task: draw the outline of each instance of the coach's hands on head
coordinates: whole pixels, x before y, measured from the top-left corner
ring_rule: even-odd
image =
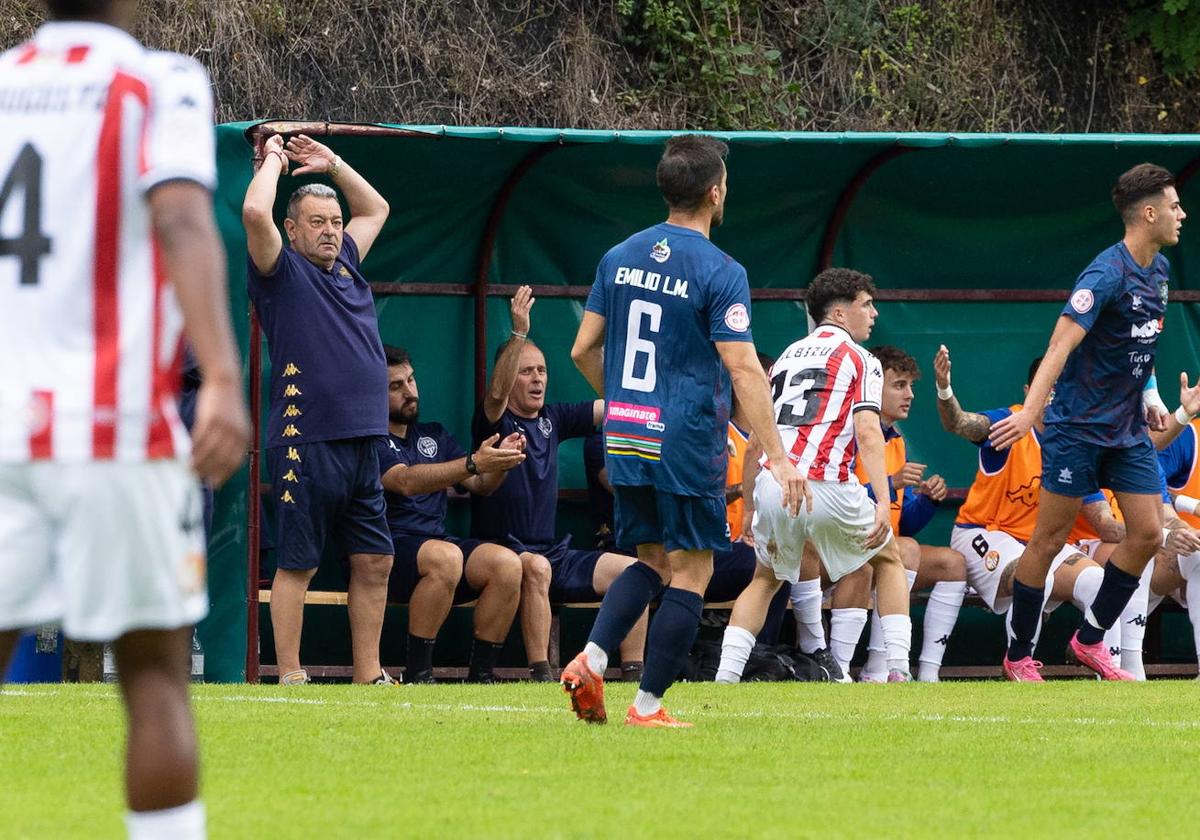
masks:
[[[872,549],[882,547],[890,536],[891,510],[890,501],[876,502],[875,520],[871,528],[867,533],[863,542],[864,549]]]
[[[307,174],[327,173],[333,165],[336,156],[328,147],[302,134],[290,139],[286,145],[286,153],[291,160],[301,166],[291,173],[296,176]]]
[[[510,302],[510,309],[512,320],[512,331],[528,336],[531,324],[531,309],[536,299],[532,295],[531,287],[523,284],[514,295]]]
[[[947,488],[945,480],[939,475],[935,474],[929,478],[920,482],[917,488],[917,492],[927,496],[935,502],[943,501],[947,495]]]
[[[813,499],[809,488],[805,479],[788,459],[771,460],[770,471],[782,490],[782,501],[784,508],[788,510],[790,516],[794,517],[798,515],[803,500],[807,512],[811,512],[813,508]]]
[[[945,345],[940,345],[939,349],[935,356],[933,364],[935,377],[935,385],[940,389],[945,390],[951,386],[951,366],[950,355],[948,349]]]
[[[205,378],[197,392],[196,418],[192,433],[191,467],[200,479],[215,486],[221,486],[241,464],[245,457],[251,437],[251,426],[242,391],[240,376]]]
[[[481,473],[502,472],[515,468],[525,460],[524,447],[524,440],[521,435],[514,433],[507,436],[499,447],[495,445],[499,439],[499,434],[494,434],[483,441],[473,457],[476,466]]]
[[[264,162],[268,157],[273,156],[280,162],[281,168],[280,175],[284,175],[288,173],[289,167],[289,159],[285,151],[283,138],[278,133],[270,137],[265,143],[263,149]]]

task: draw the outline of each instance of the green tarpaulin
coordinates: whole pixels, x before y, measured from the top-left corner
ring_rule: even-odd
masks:
[[[1146,159],[1188,175],[1200,155],[1198,136],[839,134],[721,133],[730,145],[727,220],[712,238],[746,267],[753,289],[801,288],[814,276],[829,223],[844,193],[871,160],[897,146],[909,150],[881,162],[849,204],[832,250],[832,263],[870,272],[882,289],[1067,289],[1093,256],[1122,235],[1108,192],[1117,174]],[[497,230],[487,276],[493,284],[588,285],[605,249],[665,216],[653,172],[666,133],[413,126],[426,137],[321,137],[382,192],[393,210],[363,269],[372,282],[472,284],[489,214],[510,173],[541,146],[554,145],[516,184]],[[975,448],[941,431],[934,406],[931,358],[941,342],[953,351],[955,390],[965,408],[982,410],[1019,401],[1028,362],[1042,350],[1061,303],[884,301],[871,343],[894,343],[915,355],[925,371],[911,417],[903,426],[911,455],[961,488],[973,477]],[[473,299],[406,295],[378,299],[382,339],[410,349],[421,389],[423,417],[439,420],[466,442],[473,398]],[[242,679],[245,651],[247,481],[244,473],[220,493],[211,561],[212,615],[202,628],[210,679]],[[218,127],[219,222],[229,256],[232,306],[244,352],[248,334],[244,241],[239,210],[251,172],[250,122]],[[589,392],[567,352],[580,317],[582,300],[543,297],[534,308],[533,337],[547,353],[551,400],[585,399]],[[1171,304],[1157,367],[1164,397],[1173,406],[1179,370],[1196,371],[1197,323],[1193,304]],[[803,309],[798,302],[759,300],[753,307],[753,329],[759,349],[774,354],[807,329]],[[1166,252],[1173,265],[1173,289],[1194,290],[1200,283],[1187,274],[1200,240],[1185,221],[1181,245]],[[488,357],[509,330],[506,298],[488,299]],[[561,485],[580,489],[583,479],[576,447],[566,451]],[[924,534],[930,542],[946,542],[944,516]],[[299,179],[284,178],[277,215]],[[1179,188],[1186,209],[1195,192],[1187,182]]]

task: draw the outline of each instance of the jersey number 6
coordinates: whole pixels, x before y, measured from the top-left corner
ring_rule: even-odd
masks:
[[[621,385],[623,389],[645,392],[653,392],[656,385],[655,345],[652,340],[640,337],[644,313],[648,318],[648,332],[657,334],[660,330],[662,308],[660,304],[642,300],[633,300],[630,306],[627,327],[625,352]],[[639,376],[635,374],[637,358],[643,353],[646,357],[645,371]]]
[[[0,257],[9,256],[16,257],[20,263],[20,285],[37,285],[39,269],[39,258],[49,253],[51,249],[51,241],[41,232],[41,182],[42,160],[32,145],[26,143],[20,150],[12,167],[0,186],[0,218],[2,218],[7,205],[15,190],[20,187],[23,199],[23,229],[20,236],[11,238],[0,235]]]

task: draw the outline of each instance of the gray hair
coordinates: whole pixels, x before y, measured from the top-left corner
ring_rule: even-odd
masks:
[[[299,205],[304,198],[310,196],[323,199],[332,199],[337,200],[337,193],[329,186],[318,183],[310,183],[297,188],[290,197],[287,205],[286,216],[294,221],[298,220],[299,210]]]

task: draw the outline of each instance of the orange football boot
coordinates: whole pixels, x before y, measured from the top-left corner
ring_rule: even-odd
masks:
[[[608,722],[604,701],[604,681],[603,676],[592,671],[588,665],[585,655],[581,652],[563,669],[560,681],[565,692],[570,695],[572,707],[578,718],[589,723],[602,724]]]
[[[635,706],[630,705],[625,720],[625,724],[631,726],[653,728],[693,728],[693,723],[678,720],[669,715],[663,706],[654,713],[645,717],[637,713]]]

